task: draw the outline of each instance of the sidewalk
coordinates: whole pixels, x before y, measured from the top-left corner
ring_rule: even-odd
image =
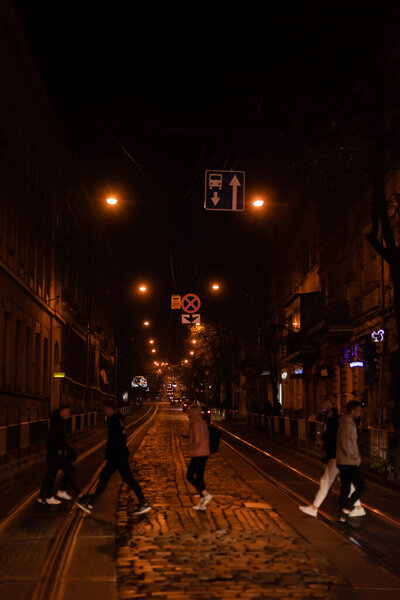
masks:
[[[253,491],[218,454],[210,457],[206,472],[207,489],[215,496],[205,513],[196,512],[191,508],[196,499],[190,486],[185,480],[187,439],[183,440],[180,434],[187,433],[188,423],[187,416],[164,408],[135,456],[140,472],[140,481],[154,509],[146,519],[133,516],[136,500],[123,485],[119,499],[117,514],[117,557],[118,597],[123,600],[133,598],[185,599],[280,598],[355,598],[354,592],[343,578],[318,551],[287,524],[284,519]]]

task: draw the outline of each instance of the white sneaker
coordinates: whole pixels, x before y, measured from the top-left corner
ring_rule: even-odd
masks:
[[[311,505],[307,506],[302,506],[302,505],[298,507],[302,512],[308,515],[313,517],[317,517],[318,511],[319,510],[315,508]]]
[[[355,506],[348,515],[350,517],[361,517],[366,515],[366,512],[363,506]]]
[[[206,506],[200,501],[197,505],[193,505],[193,507],[192,508],[197,511],[204,511],[206,510]]]
[[[203,495],[199,503],[200,504],[204,507],[206,507],[211,500],[212,500],[213,496],[205,490],[203,491]]]
[[[71,500],[72,498],[72,496],[68,494],[65,490],[59,490],[57,493],[57,497],[60,498],[67,500]]]
[[[37,503],[45,505],[46,504],[46,500],[40,497],[37,498]]]
[[[49,497],[51,498],[46,498],[46,504],[52,505],[56,505],[61,504],[61,500],[59,500],[53,497]]]

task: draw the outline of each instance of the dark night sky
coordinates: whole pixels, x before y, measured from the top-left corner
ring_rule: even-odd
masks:
[[[109,190],[115,190],[125,201],[123,220],[111,215],[108,226],[128,284],[143,277],[154,284],[154,302],[151,308],[165,325],[169,320],[168,295],[173,289],[169,252],[173,255],[177,292],[196,291],[202,293],[209,276],[222,279],[234,298],[245,291],[256,292],[255,274],[260,268],[258,256],[267,262],[265,244],[290,180],[292,166],[323,133],[342,108],[357,78],[361,76],[379,39],[378,32],[396,2],[334,1],[266,1],[261,7],[248,2],[238,9],[194,4],[181,6],[112,2],[103,7],[93,1],[14,0],[65,136],[66,142],[81,159],[93,197],[100,199]],[[250,214],[208,214],[202,208],[204,171],[207,167],[246,170],[248,194],[264,193],[270,202],[262,221]],[[115,136],[128,150],[141,168],[131,162],[115,141]],[[143,311],[125,287],[127,306]]]

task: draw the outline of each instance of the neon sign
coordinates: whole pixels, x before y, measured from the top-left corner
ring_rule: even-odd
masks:
[[[382,343],[384,340],[385,333],[384,329],[380,329],[380,330],[372,332],[371,335],[372,342],[377,343]]]

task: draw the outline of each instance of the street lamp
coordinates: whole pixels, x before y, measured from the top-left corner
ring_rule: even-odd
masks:
[[[151,351],[152,353],[156,353],[156,349],[154,347]]]
[[[194,355],[194,351],[190,351],[190,355]]]
[[[111,206],[115,206],[118,202],[118,200],[114,197],[109,197],[106,199],[106,203]]]
[[[196,339],[192,339],[194,340],[191,340],[192,345],[193,344],[197,344],[197,340]]]
[[[184,362],[186,364],[189,362],[188,359],[185,359]]]
[[[146,321],[143,322],[143,325],[147,327],[150,325],[150,322],[146,320]]]
[[[212,283],[211,289],[214,291],[219,291],[220,289],[220,285],[218,283],[214,283],[213,285]]]
[[[138,287],[140,288],[138,288],[141,293],[146,293],[147,291],[147,286],[143,284]]]
[[[154,340],[152,339],[150,339],[149,342],[149,344],[154,344]]]
[[[261,208],[264,204],[264,200],[260,198],[256,198],[252,203],[255,208]]]

